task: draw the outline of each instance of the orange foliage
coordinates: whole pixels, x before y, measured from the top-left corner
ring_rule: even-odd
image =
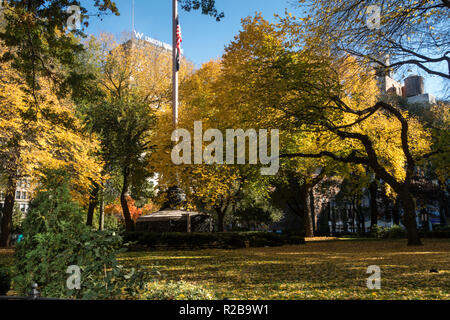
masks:
[[[149,215],[153,213],[158,211],[160,208],[160,206],[151,202],[150,202],[144,206],[142,210],[143,211],[142,215]]]
[[[115,216],[121,220],[125,220],[124,219],[122,208],[120,204],[120,201],[115,201],[118,203],[111,204],[105,207],[105,214],[111,214]],[[134,200],[129,196],[127,196],[127,202],[131,217],[135,222],[143,213],[143,210],[136,207],[135,204],[135,200]]]

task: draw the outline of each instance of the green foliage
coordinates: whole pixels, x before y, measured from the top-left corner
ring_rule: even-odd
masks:
[[[446,226],[433,226],[433,230],[431,231],[425,232],[421,231],[420,234],[421,237],[428,238],[450,238],[450,226],[448,225],[444,225]]]
[[[23,232],[22,231],[22,223],[25,217],[24,213],[21,211],[19,206],[18,203],[15,203],[13,211],[12,220],[13,227],[12,232],[19,233]]]
[[[1,266],[0,267],[0,295],[6,295],[9,290],[10,290],[11,284],[11,274],[9,268]]]
[[[141,299],[150,300],[214,300],[214,295],[203,287],[190,283],[184,281],[180,281],[176,282],[171,281],[169,282],[157,282],[149,283],[147,287],[147,291],[141,296]]]
[[[383,233],[383,229],[382,227],[377,225],[373,225],[371,228],[370,235],[373,237],[378,238],[382,238]]]
[[[104,219],[104,229],[116,232],[121,232],[125,230],[124,225],[124,224],[120,222],[120,221],[116,216],[109,214],[105,214]]]
[[[83,213],[76,203],[71,200],[69,191],[67,175],[63,172],[48,172],[46,180],[41,183],[41,188],[31,206],[23,225],[24,231],[24,240],[18,244],[16,252],[16,268],[17,272],[14,281],[17,290],[23,294],[27,293],[32,283],[37,283],[43,297],[66,297],[88,299],[111,299],[125,296],[130,297],[135,296],[148,279],[149,273],[141,270],[127,270],[117,264],[116,255],[127,250],[122,248],[122,238],[111,231],[95,231],[84,224]],[[74,265],[81,268],[81,290],[70,290],[65,286],[70,274],[66,273],[68,267]]]
[[[91,128],[91,130],[99,134],[102,142],[102,150],[103,156],[109,166],[122,169],[127,166],[131,167],[133,173],[144,169],[145,165],[148,161],[147,156],[143,156],[142,154],[150,151],[151,147],[148,140],[155,121],[155,117],[153,113],[149,111],[148,105],[130,98],[129,101],[115,101],[111,103],[106,102],[101,104],[88,106],[85,111],[86,115],[85,121]],[[148,172],[139,172],[138,176],[148,177]]]
[[[259,232],[238,232],[216,233],[159,233],[137,232],[130,232],[125,234],[124,240],[137,243],[139,246],[143,246],[149,248],[191,249],[208,248],[235,249],[249,247],[261,247],[268,246],[270,247],[281,246],[285,244],[304,244],[304,237],[290,236],[273,233]]]
[[[392,227],[388,228],[385,229],[383,235],[384,238],[395,239],[402,238],[406,238],[406,233],[405,229],[398,225],[393,225]]]
[[[272,205],[267,198],[251,190],[244,190],[240,195],[236,207],[236,209],[233,215],[234,219],[242,225],[247,226],[249,230],[253,226],[258,226],[261,224],[268,224],[280,221],[283,215],[282,211]]]
[[[144,196],[148,190],[147,179],[153,176],[150,165],[150,156],[152,148],[150,137],[155,120],[155,116],[148,104],[137,101],[133,97],[111,103],[107,102],[91,105],[86,108],[86,123],[90,126],[92,131],[97,133],[100,137],[102,149],[102,157],[108,168],[113,168],[119,172],[123,179],[121,187],[121,196],[125,196],[131,185],[133,194],[140,196]],[[134,223],[129,216],[129,213],[124,212],[125,221],[128,229],[132,229],[130,226]]]
[[[406,232],[404,228],[398,225],[394,225],[388,228],[384,228],[377,225],[376,225],[372,227],[372,229],[371,233],[373,237],[381,239],[397,239],[406,238]]]
[[[189,11],[193,10],[197,10],[201,9],[202,14],[209,15],[215,18],[217,22],[224,18],[224,13],[222,12],[218,12],[216,8],[215,1],[216,0],[180,0],[181,6],[181,8],[189,12]]]
[[[9,8],[3,12],[6,23],[4,30],[0,30],[0,39],[11,49],[1,56],[2,60],[12,60],[14,68],[18,71],[26,82],[35,92],[40,88],[35,79],[41,76],[50,78],[55,82],[58,93],[66,93],[70,87],[74,88],[84,77],[78,73],[82,64],[76,60],[76,55],[84,51],[83,47],[73,35],[84,36],[83,30],[75,30],[70,33],[66,32],[67,22],[70,15],[66,8],[72,4],[80,5],[79,1],[56,0],[48,1],[39,0],[35,1],[15,0],[3,2]],[[99,14],[104,14],[109,12],[119,15],[118,11],[114,3],[108,0],[96,0],[92,3],[97,9]],[[80,11],[83,18],[83,27],[88,25],[87,19],[89,16],[86,7],[81,7]],[[59,66],[66,71],[63,72],[57,71]],[[59,122],[65,119],[58,119]]]
[[[433,228],[434,231],[446,232],[450,232],[450,225],[446,225],[442,226],[443,225],[434,227]]]

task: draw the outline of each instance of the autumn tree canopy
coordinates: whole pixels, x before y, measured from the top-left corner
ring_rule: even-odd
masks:
[[[58,98],[52,90],[51,80],[41,77],[36,79],[40,86],[39,95],[39,110],[31,108],[27,102],[33,99],[30,87],[20,77],[13,69],[10,62],[1,62],[2,74],[0,78],[0,145],[0,173],[6,180],[5,206],[3,212],[1,245],[8,246],[9,232],[11,228],[11,220],[15,197],[16,182],[21,177],[31,177],[36,181],[49,169],[65,169],[71,176],[71,182],[73,186],[73,196],[82,202],[87,202],[86,193],[91,182],[100,180],[100,173],[99,169],[102,165],[100,161],[93,156],[100,146],[95,136],[86,134],[81,123],[77,118],[73,102],[69,99]],[[0,53],[5,51],[5,46],[0,46]]]
[[[278,26],[270,25],[258,15],[253,19],[244,19],[243,30],[232,44],[227,49],[224,59],[224,68],[229,74],[228,78],[232,83],[234,103],[229,106],[235,106],[248,121],[266,121],[278,124],[293,138],[299,137],[298,143],[284,143],[284,146],[293,146],[281,157],[319,159],[328,158],[335,162],[348,163],[369,167],[378,177],[390,185],[402,198],[405,210],[405,223],[408,229],[410,245],[419,243],[415,218],[414,200],[409,190],[409,185],[418,161],[432,153],[430,149],[429,134],[418,121],[396,106],[382,101],[376,84],[374,71],[370,69],[352,56],[335,54],[326,48],[308,44],[314,41],[307,35],[302,35],[289,16],[281,20]],[[309,135],[311,140],[305,139]]]

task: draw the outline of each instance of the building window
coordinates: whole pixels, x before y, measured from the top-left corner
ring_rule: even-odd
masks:
[[[20,206],[20,210],[23,212],[26,212],[26,205],[25,204],[21,204]]]
[[[20,191],[16,191],[16,200],[20,200],[21,192]]]
[[[27,192],[26,191],[22,191],[21,195],[22,195],[21,199],[24,200],[28,199],[27,198]]]

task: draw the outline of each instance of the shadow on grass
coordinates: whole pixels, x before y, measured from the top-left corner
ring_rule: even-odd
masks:
[[[376,241],[350,241],[312,242],[304,246],[287,246],[276,248],[260,248],[236,250],[212,250],[176,252],[150,252],[128,253],[123,256],[124,263],[150,265],[159,264],[159,270],[168,280],[183,280],[202,284],[217,293],[220,298],[224,296],[243,299],[368,299],[403,299],[407,298],[420,299],[450,299],[450,241],[442,240],[426,240],[424,247],[409,247],[401,240]],[[374,293],[366,288],[367,268],[371,265],[379,265],[382,271],[382,289]],[[430,268],[436,268],[440,273],[429,273]]]

